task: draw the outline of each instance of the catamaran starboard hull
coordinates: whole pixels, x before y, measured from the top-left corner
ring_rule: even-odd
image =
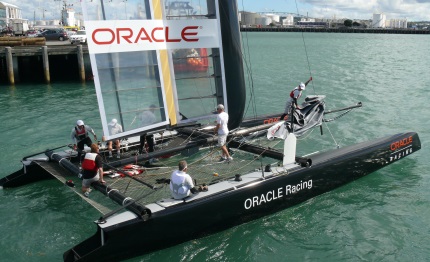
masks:
[[[420,140],[417,134],[412,132],[395,135],[334,150],[329,152],[319,153],[312,156],[313,166],[309,168],[297,166],[282,174],[263,176],[257,172],[248,175],[260,178],[236,187],[234,179],[227,182],[230,186],[218,192],[196,200],[189,200],[155,211],[147,220],[125,213],[108,219],[105,224],[99,224],[96,234],[64,253],[64,261],[92,261],[96,260],[113,261],[147,253],[197,238],[250,221],[295,205],[362,177],[399,160],[413,153],[421,148]],[[130,218],[120,218],[126,215]]]

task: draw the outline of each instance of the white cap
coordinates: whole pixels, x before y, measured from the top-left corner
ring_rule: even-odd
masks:
[[[219,110],[224,110],[224,106],[222,104],[218,104],[217,109],[217,110],[221,109]]]
[[[82,120],[78,120],[76,124],[78,126],[83,126],[84,124],[84,122]]]
[[[117,124],[117,119],[112,119],[110,123],[107,125],[114,126]]]
[[[305,85],[302,81],[299,86],[302,90],[305,90]]]

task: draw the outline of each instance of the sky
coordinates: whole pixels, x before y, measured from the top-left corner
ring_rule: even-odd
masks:
[[[320,18],[335,18],[339,19],[343,18],[354,19],[371,19],[373,13],[384,13],[387,19],[402,19],[406,18],[409,21],[430,21],[430,0],[237,0],[239,9],[254,12],[276,12],[297,13],[311,17]],[[45,17],[45,19],[60,19],[60,11],[64,0],[3,0],[4,2],[16,5],[22,9],[23,14],[23,18],[31,20],[35,19],[39,20]],[[73,6],[78,13],[80,10],[80,0],[67,0],[67,4]],[[129,5],[133,1],[140,1],[138,0],[105,0],[105,2],[117,2],[118,6],[128,1]],[[203,4],[205,0],[181,0],[190,2],[193,5]]]

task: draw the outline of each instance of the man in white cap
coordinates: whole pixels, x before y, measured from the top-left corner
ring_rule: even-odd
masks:
[[[113,118],[111,121],[108,125],[109,134],[111,135],[115,135],[123,132],[123,129],[121,125],[117,123],[117,119]],[[114,140],[116,149],[117,149],[117,158],[120,158],[120,140],[118,139],[116,140]],[[112,158],[112,141],[108,141],[107,145],[108,145],[109,154],[109,158]]]
[[[284,120],[285,116],[289,115],[290,110],[294,109],[293,108],[293,106],[298,109],[300,109],[300,108],[297,103],[297,100],[301,97],[302,93],[309,82],[312,81],[312,77],[310,77],[310,79],[305,83],[301,82],[296,88],[291,91],[286,103],[283,115],[280,117],[280,121]]]
[[[74,150],[79,149],[78,152],[78,159],[80,162],[81,158],[81,151],[84,150],[84,146],[85,144],[89,147],[91,146],[92,142],[92,141],[89,136],[89,131],[93,134],[95,141],[97,141],[97,137],[93,129],[89,126],[84,124],[85,123],[81,120],[76,121],[76,126],[72,129],[71,136],[73,147]]]
[[[220,146],[222,151],[222,155],[220,161],[224,161],[225,160],[230,161],[234,159],[230,156],[230,155],[226,146],[227,136],[229,132],[228,128],[228,124],[229,116],[224,110],[224,106],[220,103],[217,107],[217,110],[218,114],[216,122],[217,122],[214,132],[218,134],[218,146]]]

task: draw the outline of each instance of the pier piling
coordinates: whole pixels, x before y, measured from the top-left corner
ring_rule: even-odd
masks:
[[[50,83],[50,78],[49,63],[48,50],[47,46],[43,46],[42,49],[43,67],[45,79],[46,83]]]
[[[83,56],[83,52],[82,45],[78,45],[77,48],[77,56],[79,72],[79,75],[82,82],[85,82],[85,65]]]
[[[14,74],[14,70],[12,52],[12,48],[10,47],[6,47],[5,49],[7,69],[8,81],[9,79],[10,84],[14,85],[15,83]]]

